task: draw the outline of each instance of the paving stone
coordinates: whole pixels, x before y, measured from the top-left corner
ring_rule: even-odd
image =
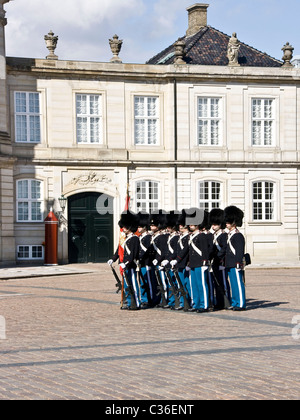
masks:
[[[156,309],[135,312],[119,311],[119,296],[115,292],[115,282],[107,265],[97,264],[87,266],[65,267],[66,274],[51,272],[51,276],[40,272],[40,277],[13,278],[0,282],[0,315],[6,319],[6,340],[0,340],[0,400],[90,399],[95,400],[172,400],[285,399],[296,400],[300,398],[299,340],[292,338],[293,317],[300,316],[299,293],[300,268],[284,269],[252,269],[247,272],[247,288],[248,310],[244,312],[221,311],[204,314],[187,313]]]

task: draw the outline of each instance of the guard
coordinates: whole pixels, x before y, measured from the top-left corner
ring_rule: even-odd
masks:
[[[245,285],[243,279],[243,273],[244,267],[243,263],[245,251],[245,239],[242,233],[236,228],[242,227],[244,215],[242,210],[235,206],[229,206],[224,211],[224,218],[228,232],[227,245],[225,259],[226,274],[229,278],[231,287],[232,300],[231,298],[232,309],[236,311],[246,310],[246,300]]]
[[[209,291],[207,281],[207,273],[209,256],[207,235],[201,231],[206,225],[203,215],[203,220],[198,220],[199,224],[193,224],[188,226],[191,233],[189,244],[189,266],[191,270],[191,295],[193,308],[191,309],[198,312],[198,313],[207,312],[209,307]],[[188,214],[193,214],[192,211],[196,215],[201,213],[201,209],[190,209]]]
[[[211,211],[209,217],[209,224],[213,233],[213,247],[211,253],[210,251],[211,274],[213,278],[215,293],[215,304],[214,309],[219,310],[230,307],[230,286],[225,271],[225,265],[224,261],[226,252],[227,242],[227,233],[223,230],[225,229],[224,214],[224,210],[216,208]]]
[[[120,265],[123,271],[124,286],[127,299],[127,307],[123,305],[122,309],[136,310],[141,308],[141,294],[139,280],[137,273],[137,262],[139,255],[139,238],[134,234],[138,228],[138,218],[136,214],[130,211],[126,211],[122,213],[119,223],[120,228],[122,229],[126,236],[124,244],[124,256],[123,261]],[[110,265],[119,258],[119,247],[114,256],[108,263]]]

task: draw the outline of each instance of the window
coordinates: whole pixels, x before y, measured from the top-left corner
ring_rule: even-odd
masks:
[[[218,146],[222,144],[221,133],[221,98],[208,98],[198,97],[198,145],[214,146]]]
[[[77,133],[77,144],[103,144],[103,132],[102,127],[103,123],[102,108],[102,95],[95,95],[80,94],[76,95]]]
[[[17,247],[17,259],[20,260],[42,260],[44,257],[43,252],[43,248],[40,244],[40,246],[32,245],[28,246],[23,245]]]
[[[262,221],[271,221],[275,220],[275,184],[272,182],[261,181],[253,183],[253,220]]]
[[[137,212],[142,212],[140,211],[151,213],[155,210],[159,210],[159,183],[150,181],[140,181],[136,183],[136,202]]]
[[[43,211],[42,188],[42,182],[35,180],[21,180],[17,182],[17,222],[43,222]]]
[[[134,99],[134,108],[135,124],[134,131],[135,145],[159,145],[159,103],[158,105],[159,97],[144,97],[136,96]]]
[[[273,146],[275,142],[274,137],[274,108],[275,108],[273,99],[252,99],[252,146]]]
[[[221,183],[212,181],[204,181],[199,183],[199,208],[207,211],[210,211],[215,208],[221,208]]]
[[[41,143],[41,126],[40,103],[40,94],[31,92],[15,92],[15,132],[16,142],[23,143]]]

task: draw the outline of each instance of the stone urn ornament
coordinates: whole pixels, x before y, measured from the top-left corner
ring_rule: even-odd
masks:
[[[50,53],[46,58],[50,60],[58,60],[58,56],[54,54],[57,46],[58,40],[58,36],[54,36],[54,34],[52,30],[50,30],[50,31],[44,38],[46,42],[47,49],[48,49]]]
[[[291,65],[291,61],[293,57],[293,55],[294,47],[287,42],[283,47],[282,50],[284,53],[283,57],[282,58],[284,62],[283,67],[293,67],[292,63]]]
[[[111,50],[113,54],[113,56],[110,61],[110,62],[115,63],[122,63],[122,61],[119,56],[119,54],[121,50],[123,42],[123,40],[120,40],[118,36],[119,35],[114,35],[112,39],[109,39],[109,42]]]
[[[183,40],[179,38],[177,42],[176,41],[174,45],[175,49],[175,59],[174,64],[186,64],[186,62],[184,60],[185,54],[186,56],[185,48],[186,46],[184,40]]]

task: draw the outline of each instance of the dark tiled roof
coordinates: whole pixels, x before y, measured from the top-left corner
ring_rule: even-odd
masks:
[[[202,28],[198,33],[190,37],[184,37],[180,39],[186,41],[186,55],[185,60],[187,64],[196,65],[205,65],[228,66],[227,49],[230,36],[227,35],[209,26],[207,26]],[[241,42],[239,53],[239,63],[241,66],[264,67],[281,67],[283,63],[280,61]],[[175,56],[174,43],[166,49],[149,60],[146,64],[165,64],[163,65],[173,64]]]

